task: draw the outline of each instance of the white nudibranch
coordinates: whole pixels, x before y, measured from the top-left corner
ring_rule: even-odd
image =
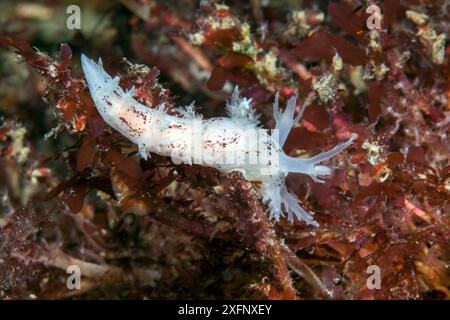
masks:
[[[107,124],[138,146],[139,154],[146,160],[150,152],[171,157],[175,163],[184,162],[190,164],[194,163],[213,167],[224,173],[239,171],[247,181],[259,182],[256,188],[263,202],[268,206],[271,218],[277,220],[283,215],[282,206],[290,221],[296,218],[314,226],[319,226],[311,215],[299,205],[299,199],[287,190],[285,179],[289,173],[302,173],[308,175],[317,182],[324,182],[318,177],[331,175],[331,169],[319,163],[335,156],[353,143],[356,135],[331,149],[310,158],[293,158],[284,153],[282,148],[292,127],[299,121],[308,102],[306,100],[295,118],[296,97],[290,97],[284,112],[280,111],[277,93],[273,107],[273,112],[276,122],[276,128],[270,132],[261,128],[257,115],[251,105],[251,100],[240,96],[238,89],[234,90],[232,97],[226,107],[229,117],[214,118],[206,120],[194,112],[192,106],[178,109],[180,115],[169,115],[166,111],[164,103],[152,109],[134,100],[134,88],[126,92],[119,86],[119,78],[110,76],[103,68],[100,59],[98,64],[83,55],[81,57],[82,66],[91,95],[100,114]]]

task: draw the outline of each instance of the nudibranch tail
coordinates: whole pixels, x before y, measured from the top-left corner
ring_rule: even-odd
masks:
[[[88,82],[89,89],[91,93],[104,89],[106,84],[110,83],[113,79],[103,68],[101,58],[97,64],[82,53],[81,55],[81,62],[83,71]]]
[[[162,137],[155,142],[152,138],[151,132],[153,113],[165,113],[161,105],[160,108],[152,109],[141,104],[133,98],[134,94],[134,87],[126,93],[119,84],[119,77],[111,77],[103,68],[101,59],[96,63],[82,54],[81,59],[82,68],[88,85],[88,87],[97,109],[104,120],[109,125],[138,146],[139,154],[145,159],[147,159],[149,150],[148,144],[152,143],[159,144],[163,144],[167,141]]]

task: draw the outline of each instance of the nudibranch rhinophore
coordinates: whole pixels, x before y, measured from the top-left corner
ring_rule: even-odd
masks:
[[[101,60],[97,63],[82,55],[81,60],[84,73],[91,95],[98,110],[105,122],[132,142],[137,145],[140,155],[146,160],[150,152],[171,157],[175,163],[185,162],[189,164],[193,163],[213,167],[224,173],[239,171],[246,180],[259,182],[256,187],[263,202],[269,206],[270,218],[278,221],[283,214],[283,208],[291,222],[295,217],[311,225],[318,226],[313,217],[300,206],[298,198],[287,190],[285,179],[289,173],[302,173],[308,175],[317,182],[324,182],[318,177],[331,175],[331,169],[319,163],[333,157],[351,145],[356,140],[356,135],[328,150],[310,158],[294,158],[285,154],[282,148],[292,127],[299,121],[308,102],[306,100],[295,118],[296,97],[290,97],[284,112],[280,111],[277,93],[273,107],[273,112],[276,123],[275,129],[270,131],[262,129],[256,113],[251,104],[251,99],[241,97],[236,87],[226,107],[229,116],[204,120],[201,115],[195,113],[192,105],[178,109],[178,115],[169,115],[164,104],[151,108],[140,103],[134,99],[134,89],[125,92],[120,86],[118,77],[111,77],[103,68]]]

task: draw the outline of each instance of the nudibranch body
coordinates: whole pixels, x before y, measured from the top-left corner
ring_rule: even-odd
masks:
[[[82,55],[81,60],[84,73],[91,95],[98,110],[105,122],[132,142],[137,145],[140,155],[146,160],[150,152],[172,157],[173,162],[195,163],[213,167],[223,172],[240,171],[245,179],[259,182],[257,189],[264,203],[268,205],[271,218],[278,220],[283,214],[282,206],[291,221],[296,218],[318,227],[313,217],[299,205],[298,198],[287,190],[285,179],[289,173],[301,173],[309,175],[316,181],[322,182],[319,177],[331,175],[331,169],[319,163],[335,156],[353,143],[355,136],[327,151],[306,159],[290,157],[284,153],[282,148],[292,127],[299,121],[306,106],[306,101],[295,118],[296,97],[290,98],[284,111],[280,112],[277,94],[273,109],[276,125],[275,129],[270,132],[261,128],[257,115],[251,105],[251,100],[241,97],[236,88],[226,107],[229,117],[214,118],[206,120],[194,112],[191,106],[178,109],[180,115],[168,115],[163,104],[153,108],[148,107],[133,99],[134,89],[126,92],[119,86],[119,77],[114,78],[104,71],[100,60],[98,64]]]

